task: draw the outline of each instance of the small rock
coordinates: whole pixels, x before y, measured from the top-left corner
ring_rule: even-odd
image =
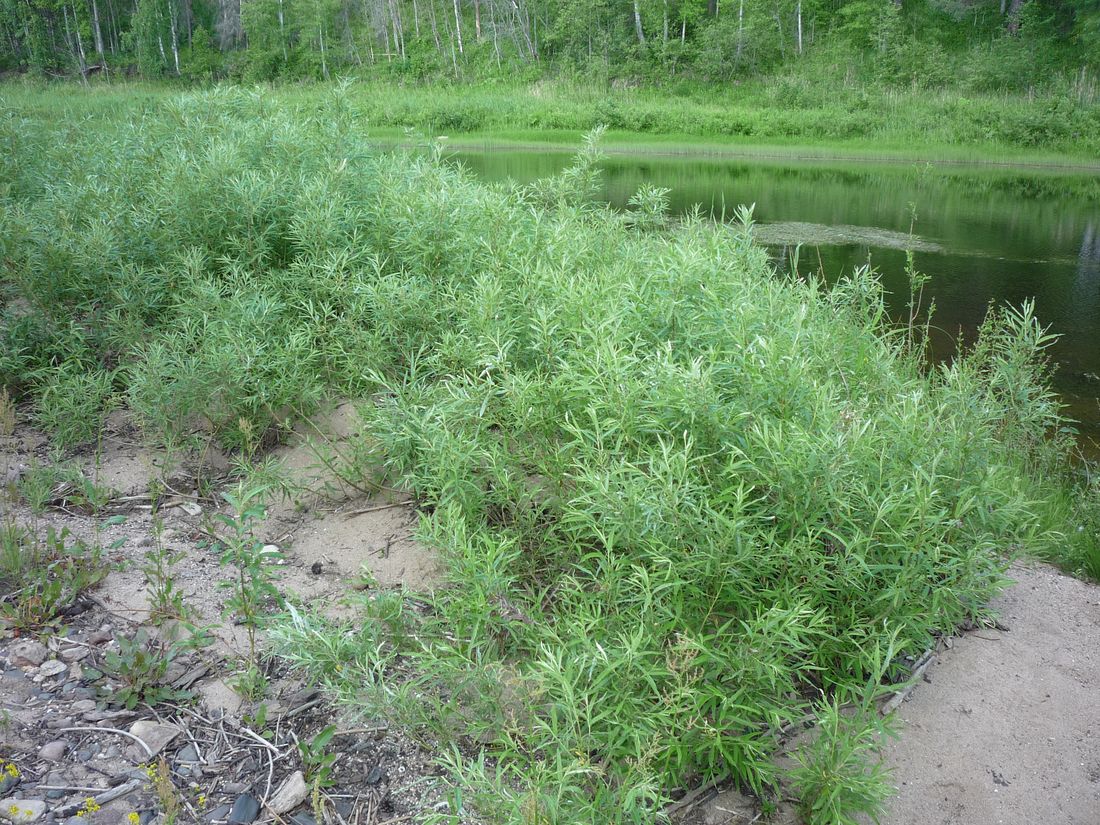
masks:
[[[78,661],[88,656],[90,651],[86,648],[82,647],[68,647],[59,652],[59,658],[66,663],[70,663]]]
[[[283,783],[268,801],[268,807],[275,813],[281,815],[289,812],[306,800],[309,795],[309,788],[301,771],[297,771],[285,779]]]
[[[139,720],[131,726],[129,732],[145,742],[151,752],[151,756],[156,756],[171,742],[180,734],[180,729],[172,725],[162,724],[145,720]],[[137,754],[136,759],[141,762],[150,757],[143,748],[135,745],[133,751]]]
[[[44,724],[47,729],[55,730],[68,727],[72,727],[75,723],[73,718],[68,716],[55,719],[50,719]]]
[[[367,774],[364,780],[368,785],[377,785],[383,778],[383,772],[380,766],[374,766]]]
[[[89,635],[88,639],[88,643],[94,645],[100,645],[110,641],[114,638],[111,629],[107,628],[98,630]]]
[[[96,710],[96,702],[92,699],[81,699],[74,702],[71,707],[73,711],[81,714]]]
[[[39,750],[38,755],[38,759],[53,762],[60,761],[64,756],[68,748],[68,744],[62,740],[56,740],[43,745]]]
[[[353,810],[354,806],[352,800],[340,798],[334,799],[333,806],[336,811],[341,817],[348,818],[353,816]]]
[[[183,501],[175,505],[182,510],[188,515],[194,517],[201,515],[203,511],[201,506],[193,502]]]
[[[56,659],[52,659],[43,663],[39,669],[39,675],[48,678],[56,676],[69,670],[66,664]]]
[[[0,796],[5,795],[18,785],[21,781],[21,777],[15,776],[13,777],[5,772],[0,778]]]
[[[46,660],[47,650],[43,644],[33,640],[26,640],[18,643],[11,648],[9,656],[11,663],[16,667],[39,666]]]
[[[75,758],[81,762],[89,762],[93,757],[93,752],[89,749],[80,749],[75,752]]]
[[[259,801],[249,794],[244,794],[236,799],[229,814],[228,823],[235,825],[247,825],[255,820],[259,812]]]
[[[290,819],[291,825],[318,825],[317,820],[310,814],[305,812],[301,812],[293,815]]]
[[[195,688],[206,708],[212,712],[224,715],[236,715],[240,710],[243,703],[242,697],[238,694],[222,679],[214,679],[214,680],[197,684]]]
[[[7,821],[17,825],[36,822],[45,814],[46,804],[43,800],[29,799],[13,799],[4,800],[0,813]]]
[[[194,763],[199,761],[198,753],[194,745],[188,745],[177,754],[177,760],[182,763]]]
[[[143,536],[137,540],[135,546],[138,548],[148,548],[153,546],[154,542],[152,537],[148,536]]]
[[[206,817],[207,821],[212,822],[217,822],[224,821],[230,812],[231,808],[228,804],[223,804],[211,810]]]

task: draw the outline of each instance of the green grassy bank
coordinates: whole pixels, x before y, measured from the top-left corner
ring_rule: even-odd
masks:
[[[377,139],[403,140],[409,130],[424,136],[446,136],[460,145],[576,147],[581,135],[600,125],[608,128],[603,147],[611,151],[791,158],[1061,167],[1078,170],[1100,170],[1100,106],[1049,92],[1033,96],[964,96],[953,92],[924,90],[901,91],[873,86],[816,84],[802,77],[725,86],[682,84],[675,89],[610,89],[604,86],[553,81],[511,85],[404,85],[374,82],[354,83],[348,91],[362,125]],[[87,90],[70,85],[48,97],[39,97],[36,84],[4,86],[8,104],[24,112],[58,105],[61,97],[77,116],[93,117],[109,108],[109,102],[130,109],[175,93],[169,86],[152,84],[94,85]],[[276,105],[296,106],[306,112],[315,107],[321,85],[257,87],[257,92]]]
[[[429,151],[380,154],[362,136],[363,100],[353,88],[279,98],[229,89],[120,103],[109,94],[81,100],[76,118],[49,92],[0,122],[0,289],[0,379],[63,444],[94,438],[108,409],[125,405],[150,441],[170,448],[211,437],[253,461],[285,415],[307,416],[332,399],[356,398],[365,430],[354,451],[357,473],[414,491],[422,507],[421,536],[443,555],[449,585],[413,608],[400,591],[375,590],[345,626],[296,610],[268,627],[277,648],[355,709],[404,725],[439,754],[455,792],[438,822],[459,822],[471,807],[487,822],[652,823],[671,788],[730,774],[766,798],[784,781],[815,824],[878,808],[889,786],[861,757],[883,728],[870,702],[937,633],[981,614],[1012,554],[1056,557],[1074,569],[1096,564],[1100,526],[1067,472],[1070,444],[1043,378],[1044,335],[1027,308],[992,312],[977,345],[946,367],[927,370],[919,325],[891,326],[875,278],[856,272],[832,288],[777,276],[745,227],[666,219],[662,193],[642,188],[624,214],[591,204],[596,156],[589,146],[561,176],[523,187],[485,187]],[[810,715],[827,732],[784,774],[772,762],[781,731]]]

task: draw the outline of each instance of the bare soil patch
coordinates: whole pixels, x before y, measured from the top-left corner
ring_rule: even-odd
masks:
[[[1100,693],[1094,688],[1100,681],[1100,587],[1077,580],[1043,564],[1016,564],[1009,573],[1016,582],[993,603],[1003,628],[977,628],[946,641],[919,683],[897,710],[902,725],[899,738],[886,744],[884,758],[893,771],[897,794],[888,804],[884,825],[991,825],[1027,823],[1094,825],[1100,820]],[[761,812],[755,801],[731,789],[716,789],[703,795],[681,821],[695,825],[733,825],[753,821]],[[760,817],[756,822],[798,823],[794,808],[785,806],[771,818]]]
[[[217,583],[230,576],[211,544],[213,515],[229,511],[217,494],[230,463],[213,451],[167,459],[140,443],[125,417],[112,417],[98,450],[66,459],[96,486],[110,489],[108,504],[90,509],[70,497],[73,481],[59,482],[48,507],[37,515],[12,492],[23,476],[53,461],[47,438],[27,426],[0,441],[0,518],[44,532],[50,527],[105,549],[106,578],[51,632],[33,635],[0,624],[0,697],[7,724],[0,727],[0,759],[19,773],[0,784],[0,821],[14,805],[28,821],[82,825],[163,822],[166,801],[155,771],[164,771],[179,805],[178,823],[275,822],[314,825],[318,822],[398,823],[438,809],[445,795],[431,753],[383,720],[364,720],[343,712],[275,660],[263,663],[268,685],[261,700],[246,699],[231,686],[247,650],[246,633],[225,610],[226,592]],[[261,534],[281,551],[277,587],[296,601],[338,614],[363,582],[361,564],[374,575],[370,586],[420,591],[435,581],[435,557],[410,537],[417,517],[406,495],[367,495],[342,482],[338,469],[317,459],[320,453],[303,432],[272,452],[304,494],[277,500]],[[164,678],[165,685],[192,694],[188,699],[127,708],[111,698],[119,684],[104,668],[109,655],[141,631],[160,637],[172,630],[152,627],[146,580],[138,565],[155,540],[151,484],[166,484],[157,498],[161,541],[181,556],[171,572],[195,625],[209,629],[214,644],[176,657]],[[321,789],[321,818],[311,785],[303,798],[298,774],[307,768],[298,747],[332,724],[338,729],[325,750],[337,754],[330,787]],[[346,404],[314,424],[322,443],[335,450],[354,430],[354,411]]]

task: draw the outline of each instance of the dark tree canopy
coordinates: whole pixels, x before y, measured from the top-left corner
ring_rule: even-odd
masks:
[[[808,63],[881,83],[929,86],[965,86],[982,90],[1026,89],[1059,77],[1093,78],[1100,67],[1100,0],[673,0],[0,0],[0,70],[76,77],[115,72],[203,81],[226,78],[250,81],[328,77],[345,74],[476,80],[492,77],[529,79],[562,73],[638,82],[664,82],[675,78],[724,83]]]

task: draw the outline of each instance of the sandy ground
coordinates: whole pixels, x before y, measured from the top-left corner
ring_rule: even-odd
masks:
[[[900,825],[980,825],[1000,823],[1056,825],[1097,825],[1100,821],[1100,590],[1045,566],[1016,567],[1010,573],[1017,582],[994,603],[1006,631],[985,629],[966,634],[941,654],[927,673],[928,679],[898,711],[904,726],[901,738],[888,748],[887,763],[894,769],[898,795],[891,801],[885,822]]]
[[[889,803],[881,825],[1100,825],[1100,587],[1083,583],[1045,565],[1015,565],[1009,573],[1016,582],[992,604],[1005,630],[982,628],[951,639],[925,672],[925,678],[896,712],[901,722],[900,737],[887,743],[884,755],[898,792]],[[698,805],[685,820],[693,825],[734,825],[752,822],[759,812],[754,802],[729,789]],[[791,806],[772,817],[754,821],[790,825],[799,821]]]

